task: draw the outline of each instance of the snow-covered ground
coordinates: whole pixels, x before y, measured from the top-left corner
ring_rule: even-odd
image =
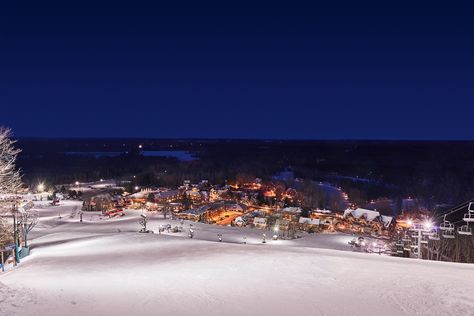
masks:
[[[260,315],[472,315],[474,310],[474,265],[422,261],[353,252],[347,244],[351,236],[336,234],[317,234],[290,241],[268,239],[268,243],[261,244],[262,230],[212,226],[193,223],[195,238],[186,237],[190,222],[185,223],[186,232],[158,234],[158,227],[163,224],[179,225],[177,221],[164,220],[158,216],[149,215],[149,227],[156,234],[138,234],[139,211],[126,211],[127,215],[121,218],[101,219],[99,214],[85,214],[83,223],[79,223],[78,211],[81,203],[66,201],[63,206],[39,208],[42,220],[31,234],[31,254],[15,269],[0,275],[0,315]],[[223,243],[217,242],[217,233],[223,234]],[[247,244],[243,244],[243,236],[247,237]]]

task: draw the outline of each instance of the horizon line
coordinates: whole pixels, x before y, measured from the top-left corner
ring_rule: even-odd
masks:
[[[166,137],[134,136],[22,136],[20,137],[13,137],[18,140],[24,140],[28,139],[33,140],[83,140],[88,139],[93,140],[108,139],[119,140],[117,139],[136,140],[176,140],[174,141],[182,140],[205,141],[252,141],[369,141],[398,142],[402,141],[415,142],[474,142],[474,139],[452,139],[448,138],[444,139],[440,138],[437,139],[433,138],[415,138],[411,139],[403,138],[262,138],[230,137]]]

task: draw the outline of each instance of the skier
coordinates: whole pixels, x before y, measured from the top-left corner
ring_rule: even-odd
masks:
[[[219,242],[222,242],[222,234],[217,234]]]
[[[262,234],[263,237],[262,242],[262,243],[266,243],[266,234]]]
[[[194,234],[194,230],[190,228],[189,231],[189,237],[192,238],[193,238]]]
[[[349,244],[351,247],[351,249],[353,249],[356,243],[356,239],[354,237],[349,243]]]
[[[243,244],[247,244],[247,238],[245,235],[243,238]]]

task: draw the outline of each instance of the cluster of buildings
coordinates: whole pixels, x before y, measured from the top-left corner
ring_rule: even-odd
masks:
[[[393,217],[382,215],[377,211],[360,208],[355,209],[348,209],[344,211],[343,217],[343,221],[337,224],[336,229],[341,230],[345,230],[353,233],[364,234],[369,234],[373,236],[389,236],[396,223]]]
[[[388,236],[396,223],[393,217],[382,215],[377,211],[359,208],[355,209],[348,208],[342,213],[316,209],[310,211],[299,206],[287,206],[289,205],[300,205],[298,193],[295,189],[280,187],[274,183],[263,184],[259,178],[248,183],[219,186],[210,185],[207,179],[195,184],[186,179],[179,188],[143,188],[131,194],[121,195],[105,188],[98,190],[91,190],[83,195],[84,204],[83,211],[100,211],[105,212],[117,208],[144,208],[150,211],[165,212],[175,218],[197,221],[212,224],[244,227],[253,227],[265,230],[271,230],[281,237],[293,238],[297,232],[304,231],[309,232],[338,231],[376,236]]]

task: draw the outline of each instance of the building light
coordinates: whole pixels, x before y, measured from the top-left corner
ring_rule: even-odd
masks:
[[[39,183],[37,187],[37,191],[39,192],[43,192],[45,188],[45,185],[43,183]]]

